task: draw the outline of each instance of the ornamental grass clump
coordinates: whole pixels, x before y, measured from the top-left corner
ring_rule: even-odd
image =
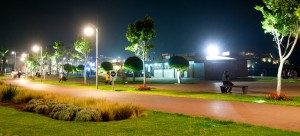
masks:
[[[116,107],[113,112],[114,114],[114,120],[121,120],[131,118],[137,117],[141,114],[139,113],[141,108],[137,106],[130,104],[126,104],[128,105],[124,105]]]
[[[4,102],[12,102],[13,98],[18,94],[18,92],[17,88],[11,85],[10,85],[8,86],[7,86],[3,89],[2,90],[0,96],[0,100]]]
[[[269,100],[281,100],[286,101],[293,100],[284,94],[279,94],[279,95],[276,93],[272,92],[270,93],[267,95],[266,94],[266,99]]]

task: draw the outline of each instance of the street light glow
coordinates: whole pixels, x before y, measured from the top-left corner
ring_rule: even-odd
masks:
[[[219,53],[219,48],[215,45],[209,45],[207,49],[207,54],[210,56],[217,56]]]
[[[86,27],[84,30],[84,34],[89,35],[87,36],[93,35],[94,31],[95,30],[91,27]]]
[[[33,45],[35,46],[31,49],[35,52],[39,51],[39,48],[41,48],[37,45]]]
[[[24,58],[28,55],[25,53],[23,53],[22,56]]]

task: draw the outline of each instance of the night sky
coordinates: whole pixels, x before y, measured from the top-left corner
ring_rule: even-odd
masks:
[[[193,53],[197,52],[202,53],[209,43],[214,43],[219,45],[222,51],[248,51],[260,53],[265,53],[272,52],[277,55],[271,35],[264,33],[261,26],[262,17],[261,13],[255,10],[254,6],[258,4],[262,5],[261,0],[217,0],[213,1],[209,0],[93,0],[35,0],[3,0],[0,6],[0,28],[1,47],[6,47],[12,50],[16,50],[20,52],[28,51],[34,43],[42,43],[43,46],[50,45],[55,41],[62,41],[67,46],[72,46],[76,38],[82,34],[83,28],[87,23],[98,24],[100,31],[99,53],[106,56],[115,57],[120,56],[124,58],[135,54],[124,50],[125,46],[130,44],[125,37],[128,24],[132,23],[146,15],[151,16],[155,22],[155,28],[158,36],[154,39],[155,49],[152,54],[158,56],[164,53],[180,54],[181,53]]]

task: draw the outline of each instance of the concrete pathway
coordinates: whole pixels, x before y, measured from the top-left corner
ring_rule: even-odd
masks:
[[[230,120],[238,122],[246,123],[288,130],[293,130],[300,131],[300,107],[282,106],[251,103],[237,102],[210,100],[187,98],[182,98],[162,96],[150,95],[135,94],[123,92],[114,92],[102,91],[93,89],[81,88],[59,86],[37,83],[32,82],[28,81],[16,80],[6,80],[5,82],[19,86],[45,92],[62,94],[67,95],[78,97],[85,97],[104,98],[111,101],[118,102],[125,102],[137,104],[147,109],[167,112],[178,113],[186,114],[196,116],[203,116],[215,118],[215,119]],[[164,87],[169,86],[179,88],[175,85],[163,85]],[[201,87],[201,83],[197,88],[209,88],[211,87]],[[189,87],[187,85],[185,88]]]

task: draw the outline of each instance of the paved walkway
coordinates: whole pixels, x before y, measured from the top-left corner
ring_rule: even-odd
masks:
[[[63,94],[78,97],[85,97],[104,98],[111,101],[118,102],[127,102],[141,105],[143,107],[150,110],[155,110],[167,112],[180,113],[196,116],[202,116],[211,117],[216,119],[229,120],[239,122],[252,124],[265,126],[275,128],[300,131],[300,108],[298,107],[285,106],[271,105],[251,103],[237,102],[222,101],[210,100],[187,98],[182,98],[162,96],[150,95],[135,94],[123,92],[115,92],[101,91],[93,89],[68,87],[51,85],[46,84],[34,83],[29,81],[13,80],[7,80],[6,83],[14,84],[18,86],[32,89],[45,92]],[[165,87],[169,86],[179,88],[180,85],[161,85]],[[198,83],[198,88],[202,88]],[[189,87],[184,85],[184,88]],[[203,87],[204,88],[211,88],[209,87]],[[156,86],[161,86],[159,85],[153,85]]]

